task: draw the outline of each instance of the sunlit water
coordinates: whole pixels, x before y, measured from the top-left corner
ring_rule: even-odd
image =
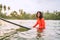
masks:
[[[25,37],[23,37],[24,35],[19,34],[22,32],[17,32],[17,33],[9,37],[4,39],[5,40],[60,40],[60,20],[45,20],[46,24],[46,28],[42,34],[42,37],[38,39],[36,37],[36,29],[35,31],[33,30],[29,30],[32,32],[26,31],[25,34],[27,32],[31,34],[26,34]],[[26,27],[33,28],[31,27],[35,24],[36,20],[9,20],[9,21],[22,25]],[[13,25],[6,25],[9,26],[8,28],[12,26]],[[12,28],[14,28],[13,26]],[[19,28],[19,27],[18,26],[18,28]],[[27,36],[26,37],[26,35],[27,35]]]

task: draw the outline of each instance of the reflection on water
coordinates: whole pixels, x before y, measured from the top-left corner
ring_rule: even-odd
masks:
[[[35,37],[33,35],[36,35],[35,33],[36,33],[36,31],[34,33],[33,30],[30,33],[29,36],[26,36],[26,35],[28,35],[28,34],[25,35],[26,36],[26,38],[25,37],[23,37],[20,35],[21,32],[18,32],[15,34],[10,36],[10,37],[5,38],[5,40],[60,40],[60,20],[46,20],[46,28],[42,34],[42,37],[41,37],[38,39]],[[36,20],[9,20],[18,24],[20,24],[30,28],[29,27],[32,28],[33,25],[35,24]],[[31,36],[32,38],[27,38]],[[25,33],[27,33],[26,31]],[[27,25],[29,25],[27,26]],[[31,35],[32,35],[32,36]],[[33,37],[32,36],[33,36]]]

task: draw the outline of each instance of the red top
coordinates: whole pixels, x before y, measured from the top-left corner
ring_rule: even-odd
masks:
[[[45,29],[45,23],[44,18],[40,19],[38,17],[36,24],[34,26],[35,28],[38,24],[40,26],[37,28],[41,29]]]

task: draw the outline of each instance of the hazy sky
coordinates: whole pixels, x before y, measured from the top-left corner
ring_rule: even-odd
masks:
[[[5,6],[10,6],[11,8],[12,9],[17,10],[22,9],[27,12],[31,12],[29,13],[33,12],[33,13],[40,10],[43,11],[49,10],[50,11],[59,10],[60,12],[60,0],[0,0],[0,4],[7,5]]]

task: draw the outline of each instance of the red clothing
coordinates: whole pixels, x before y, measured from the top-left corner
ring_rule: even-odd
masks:
[[[38,17],[36,24],[34,26],[35,28],[38,24],[39,26],[37,30],[39,31],[43,31],[41,30],[45,29],[45,23],[44,18],[40,19]]]

